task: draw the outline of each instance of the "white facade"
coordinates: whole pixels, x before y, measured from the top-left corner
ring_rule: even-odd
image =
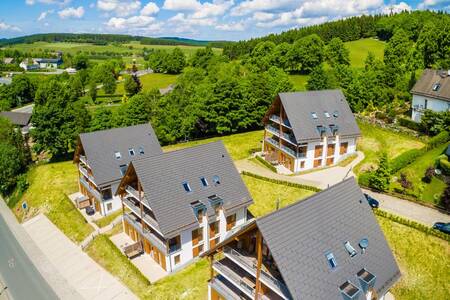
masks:
[[[100,215],[106,216],[122,208],[120,196],[113,196],[112,198],[107,200],[103,200],[100,207],[101,207]]]
[[[450,111],[450,101],[447,101],[426,96],[418,95],[413,95],[412,104],[412,114],[411,119],[417,122],[420,122],[421,116],[424,110],[428,109],[437,112]]]

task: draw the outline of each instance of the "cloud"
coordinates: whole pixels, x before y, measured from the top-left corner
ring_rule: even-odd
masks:
[[[15,31],[19,32],[22,30],[19,27],[9,24],[2,22],[0,22],[0,31]]]
[[[184,25],[191,26],[193,25],[198,26],[213,26],[216,24],[216,20],[212,18],[203,18],[199,19],[191,18],[183,13],[179,13],[167,20],[171,23],[176,23],[180,25]]]
[[[450,1],[448,0],[425,0],[417,6],[420,9],[425,9],[434,8],[442,5],[443,6],[449,4],[450,4]]]
[[[334,0],[307,0],[300,5],[298,9],[293,12],[300,17],[309,18],[315,18],[325,16],[336,18],[337,17],[342,17],[358,15],[365,13],[369,13],[375,10],[384,5],[384,0],[350,0],[346,1]]]
[[[153,15],[159,12],[159,7],[153,2],[149,2],[148,4],[144,6],[140,13],[141,15],[148,16]]]
[[[276,15],[272,13],[262,12],[255,12],[252,17],[251,19],[257,21],[267,21],[272,20],[275,16]]]
[[[85,12],[83,7],[81,6],[77,7],[79,8],[70,7],[62,10],[58,12],[59,17],[62,19],[73,18],[78,18],[78,19],[82,18]]]
[[[295,6],[300,1],[292,0],[245,0],[238,5],[233,8],[230,15],[237,16],[241,16],[250,14],[255,12],[262,11],[271,11],[291,9],[295,7]]]
[[[121,17],[126,17],[135,14],[141,7],[141,2],[136,0],[98,0],[97,3],[97,8],[102,11],[108,12],[112,12]]]
[[[55,12],[53,11],[55,10],[46,10],[48,11],[43,11],[39,16],[37,20],[37,21],[41,21],[47,18],[47,16]]]
[[[222,24],[215,26],[215,29],[223,31],[243,31],[245,30],[245,26],[243,22],[231,22],[233,23],[223,24]]]
[[[408,4],[404,2],[399,2],[401,3],[391,5],[387,5],[382,7],[381,12],[384,13],[382,14],[399,13],[406,10],[407,11],[411,11],[412,9],[412,7],[408,5]]]
[[[155,18],[150,16],[145,16],[139,15],[141,16],[133,16],[128,18],[114,17],[104,24],[111,30],[114,31],[118,31],[131,33],[150,34],[154,34],[160,32],[163,24],[161,22],[157,22]]]
[[[199,19],[204,18],[215,16],[220,16],[225,14],[234,4],[234,0],[214,0],[211,2],[207,2],[201,3],[196,0],[165,0],[163,7],[163,9],[175,11],[191,11],[190,17]]]
[[[24,2],[28,5],[33,5],[37,3],[46,4],[50,5],[51,4],[57,4],[63,6],[68,4],[73,0],[27,0]]]
[[[164,2],[163,9],[177,11],[193,11],[197,10],[201,7],[201,3],[199,1],[195,0],[165,0]]]

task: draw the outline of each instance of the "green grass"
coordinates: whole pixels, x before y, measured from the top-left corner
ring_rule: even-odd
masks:
[[[104,227],[108,225],[119,216],[122,214],[122,210],[121,209],[111,214],[107,216],[106,216],[94,221],[95,224],[100,228]]]
[[[304,91],[306,90],[306,86],[309,76],[310,75],[289,75],[289,78],[292,83],[294,87],[294,91]]]
[[[226,148],[231,156],[233,160],[239,160],[244,159],[250,156],[253,152],[260,151],[261,147],[261,143],[263,136],[263,132],[262,130],[248,132],[230,135],[205,139],[165,146],[163,147],[164,151],[171,151],[194,146],[204,144],[215,141],[220,140],[224,142]]]
[[[402,275],[401,279],[391,290],[397,300],[434,299],[450,299],[450,250],[449,243],[436,237],[431,236],[409,227],[391,221],[382,217],[377,217],[379,223],[385,235],[399,265]]]
[[[418,195],[420,200],[431,203],[435,204],[439,204],[440,200],[440,197],[446,186],[444,182],[434,177],[430,184],[422,182],[422,178],[424,177],[426,169],[431,166],[434,166],[436,158],[446,150],[448,144],[445,144],[438,147],[427,152],[423,155],[419,157],[416,161],[397,172],[397,177],[400,177],[400,174],[403,173],[407,176],[407,179],[411,182],[413,186],[413,190],[414,194]]]
[[[270,182],[245,175],[241,175],[255,203],[249,207],[250,212],[256,217],[262,216],[275,210],[278,198],[280,201],[280,208],[293,203],[300,199],[302,199],[315,193],[314,192],[294,187],[287,186]]]
[[[373,125],[363,122],[357,122],[361,131],[362,137],[358,139],[357,149],[363,152],[365,156],[364,160],[357,165],[354,169],[355,173],[358,174],[364,171],[374,168],[378,165],[378,160],[382,151],[386,152],[389,159],[393,159],[400,154],[408,150],[415,148],[420,148],[424,146],[423,142],[410,136],[405,135]]]
[[[67,236],[75,242],[81,242],[93,229],[85,220],[79,211],[66,196],[78,190],[77,177],[77,169],[71,160],[67,162],[53,163],[44,164],[31,168],[27,175],[30,186],[22,196],[21,200],[16,203],[12,209],[19,220],[23,220],[25,217],[29,218],[39,213],[45,213],[50,220]],[[23,201],[27,202],[29,209],[26,214],[20,207]]]
[[[356,41],[346,42],[345,45],[348,50],[349,50],[351,66],[356,68],[360,68],[364,67],[364,62],[369,52],[372,52],[375,56],[375,57],[379,59],[383,59],[384,49],[386,43],[372,38],[368,38],[366,39],[361,39]]]

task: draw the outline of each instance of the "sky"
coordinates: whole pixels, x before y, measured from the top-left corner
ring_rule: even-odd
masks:
[[[114,33],[138,35],[151,37],[174,36],[204,40],[239,40],[262,36],[272,33],[277,33],[291,29],[357,15],[396,12],[406,10],[429,9],[450,11],[450,0],[405,0],[401,1],[387,0],[202,0],[38,0],[0,0],[0,39],[39,33],[67,32],[72,33]]]

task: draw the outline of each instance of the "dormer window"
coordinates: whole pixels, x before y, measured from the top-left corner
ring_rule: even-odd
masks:
[[[330,114],[326,111],[325,110],[324,114],[326,118],[330,118]]]
[[[330,125],[329,126],[331,131],[333,135],[336,135],[338,131],[338,125],[332,124]]]
[[[135,150],[133,148],[129,148],[128,151],[130,156],[134,156],[135,154]]]
[[[326,133],[326,128],[324,126],[320,125],[316,127],[318,128],[317,129],[321,137]]]
[[[434,91],[438,91],[441,85],[440,83],[435,83],[434,85],[433,83],[432,90]]]
[[[215,185],[219,185],[221,182],[220,181],[220,177],[216,175],[214,176],[213,177],[213,181]]]
[[[139,147],[139,154],[142,155],[144,154],[144,148],[143,147]]]
[[[357,273],[357,276],[361,285],[361,286],[365,292],[367,291],[375,286],[376,276],[371,273],[364,268]]]
[[[201,224],[204,214],[205,216],[206,211],[206,207],[204,204],[197,200],[197,201],[192,202],[191,205],[192,208],[196,217]]]
[[[337,118],[339,115],[338,111],[337,110],[333,112],[333,117]]]
[[[188,182],[186,181],[187,182],[183,182],[182,185],[185,191],[187,192],[191,192],[192,190]]]
[[[313,119],[318,119],[318,117],[316,113],[317,112],[311,112],[311,115]]]
[[[356,251],[350,243],[351,242],[347,241],[344,244],[344,246],[350,256],[352,257],[356,256],[357,252]]]
[[[120,158],[122,157],[120,152],[118,151],[117,150],[114,154],[116,159],[118,160],[122,159]]]
[[[347,281],[339,287],[340,290],[345,300],[346,299],[350,300],[353,299],[358,299],[359,294],[361,290],[355,285],[349,281]]]
[[[127,165],[125,164],[123,165],[121,165],[119,166],[121,175],[124,176],[126,172],[127,168]]]
[[[203,187],[208,187],[208,182],[206,178],[205,177],[201,177],[200,180],[202,184]]]
[[[326,258],[331,269],[335,269],[337,267],[337,263],[333,253],[329,252],[325,254]]]

